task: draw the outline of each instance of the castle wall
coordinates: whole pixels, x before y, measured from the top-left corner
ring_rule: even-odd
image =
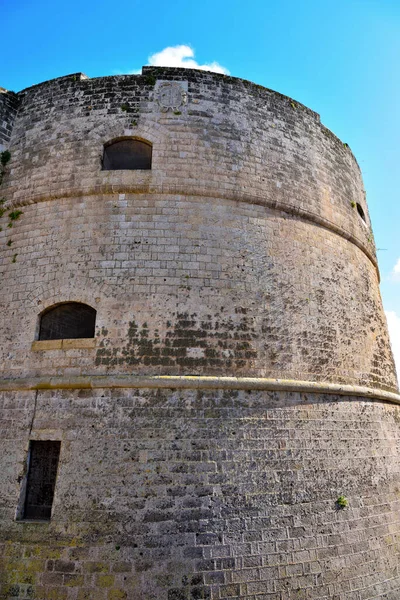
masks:
[[[349,148],[320,123],[319,115],[289,98],[245,81],[209,73],[175,69],[159,69],[155,71],[143,68],[144,76],[123,76],[88,79],[79,74],[58,79],[25,90],[19,94],[21,105],[13,132],[12,178],[6,183],[10,199],[24,203],[40,198],[87,193],[92,189],[109,191],[111,187],[148,191],[169,190],[204,196],[217,192],[217,199],[225,196],[279,206],[323,218],[368,246],[372,241],[369,229],[361,224],[352,202],[361,204],[369,220],[359,168]],[[153,141],[153,164],[151,172],[117,172],[101,171],[102,145],[114,137],[137,136]],[[174,111],[163,112],[158,103],[159,84],[169,80],[180,82],[187,90],[187,102]]]
[[[18,96],[14,92],[10,92],[0,87],[0,152],[7,148],[10,139],[14,121],[18,106]]]
[[[162,112],[157,100],[157,81],[149,75],[84,79],[78,74],[42,84],[21,92],[21,103],[11,142],[12,157],[2,189],[11,205],[24,212],[19,220],[8,228],[9,212],[3,215],[0,239],[6,246],[1,271],[7,293],[2,297],[6,306],[12,302],[13,315],[4,310],[7,342],[2,348],[5,374],[59,373],[120,372],[182,374],[201,373],[306,379],[366,385],[397,390],[394,367],[380,298],[373,241],[359,169],[349,149],[320,124],[318,115],[291,100],[247,82],[204,73],[162,69],[156,72],[158,81],[172,79],[188,85],[187,102],[178,110]],[[93,302],[98,313],[96,349],[31,353],[39,315],[50,304],[69,300]],[[128,134],[146,139],[153,143],[153,165],[150,171],[104,171],[100,168],[103,143]],[[357,203],[364,208],[366,223],[354,209]]]
[[[322,125],[317,114],[289,98],[239,79],[190,70],[144,68],[142,75],[89,79],[78,73],[20,91],[0,196],[6,199],[0,220],[1,329],[0,364],[0,598],[39,599],[248,600],[398,599],[399,473],[399,401],[396,376],[380,295],[375,250],[360,172],[351,150]],[[29,441],[61,440],[61,451],[51,520],[46,522],[21,520]],[[38,340],[40,315],[56,303],[84,302],[97,310],[94,339]],[[105,171],[100,167],[104,143],[133,136],[152,143],[151,171]],[[181,103],[166,111],[160,100],[160,86],[169,81],[180,83]],[[347,498],[347,507],[337,506],[339,495]]]
[[[285,394],[248,391],[126,390],[38,391],[34,410],[33,391],[3,398],[5,428],[1,443],[8,460],[1,490],[3,555],[3,597],[10,598],[42,598],[131,598],[180,600],[198,598],[284,599],[329,598],[356,600],[398,596],[400,585],[398,574],[398,542],[400,530],[398,406],[322,394]],[[20,492],[18,478],[23,477],[29,424],[34,414],[31,439],[62,439],[62,446],[53,515],[50,523],[26,523],[12,521]],[[340,495],[346,495],[348,507],[341,510],[334,504]]]
[[[5,286],[3,295],[6,343],[0,349],[5,376],[44,374],[79,375],[87,373],[190,374],[234,375],[304,379],[363,385],[396,390],[396,381],[374,265],[357,246],[325,229],[261,206],[210,198],[111,194],[105,196],[42,202],[23,207],[23,216],[8,229],[8,213],[1,220],[0,244],[5,248],[1,274]],[[98,310],[95,348],[58,348],[43,342],[33,351],[40,312],[55,303],[69,300],[86,302]],[[218,208],[210,211],[210,204],[218,202]]]

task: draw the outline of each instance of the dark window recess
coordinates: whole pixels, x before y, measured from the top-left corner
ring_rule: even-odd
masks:
[[[103,158],[103,170],[145,170],[151,169],[152,155],[152,148],[151,144],[139,140],[129,139],[114,142],[105,146]]]
[[[358,214],[359,214],[361,218],[365,221],[366,221],[366,219],[365,214],[363,209],[359,203],[356,204]]]
[[[96,310],[89,306],[84,304],[71,302],[55,306],[46,311],[41,317],[40,323],[39,340],[71,339],[80,338],[90,338],[94,337],[95,331]]]
[[[45,520],[49,520],[51,516],[51,511],[54,495],[61,441],[30,441],[29,464],[25,502],[23,517],[24,519]]]

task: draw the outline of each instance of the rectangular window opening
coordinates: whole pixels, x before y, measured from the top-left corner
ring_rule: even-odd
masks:
[[[60,441],[31,441],[30,444],[28,458],[28,470],[25,487],[25,496],[21,518],[24,520],[50,520],[55,488],[61,443]]]

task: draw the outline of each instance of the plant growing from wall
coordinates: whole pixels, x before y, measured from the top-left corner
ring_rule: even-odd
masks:
[[[0,170],[0,186],[2,183],[5,171],[4,169],[11,157],[11,153],[7,150],[6,150],[0,153],[0,163],[2,168]]]
[[[145,78],[145,83],[148,85],[154,86],[156,82],[156,77],[152,74],[147,74]]]
[[[343,509],[347,507],[348,505],[348,500],[345,496],[341,495],[337,498],[336,503],[336,504],[339,509]]]
[[[14,223],[19,220],[24,211],[16,209],[9,212],[8,215],[9,220],[8,225],[7,223],[8,228],[12,228]],[[6,201],[3,197],[0,201],[0,217],[2,217],[6,211],[6,209],[4,206]],[[10,248],[14,241],[10,238],[5,244]],[[16,263],[18,253],[15,253],[12,258],[11,262]],[[2,231],[2,227],[0,227],[0,231]]]
[[[11,154],[8,150],[4,150],[6,151],[1,152],[0,157],[0,161],[2,166],[4,167],[8,163],[11,158]]]
[[[19,210],[13,210],[15,211],[11,211],[8,215],[9,219],[8,227],[10,228],[12,227],[14,222],[18,220],[23,213],[23,211]]]

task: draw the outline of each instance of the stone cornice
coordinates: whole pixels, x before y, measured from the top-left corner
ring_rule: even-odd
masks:
[[[400,404],[400,394],[380,389],[354,385],[348,385],[324,382],[246,377],[185,376],[150,376],[128,375],[87,375],[74,377],[68,376],[52,376],[32,377],[13,379],[0,379],[0,391],[19,391],[93,389],[184,389],[207,390],[219,389],[226,390],[243,390],[312,393],[346,396],[353,396],[390,402]]]

